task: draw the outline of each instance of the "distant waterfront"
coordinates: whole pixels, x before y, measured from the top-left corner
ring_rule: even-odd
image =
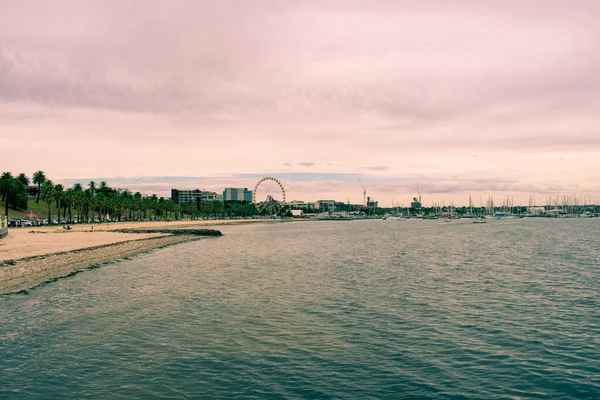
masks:
[[[594,398],[600,391],[600,319],[598,315],[600,248],[598,219],[525,219],[521,220],[493,220],[483,226],[462,221],[452,224],[430,221],[403,223],[391,220],[310,223],[256,224],[222,227],[225,237],[174,246],[62,279],[23,295],[0,296],[0,397],[5,398],[221,398],[387,398],[412,397],[543,398]]]

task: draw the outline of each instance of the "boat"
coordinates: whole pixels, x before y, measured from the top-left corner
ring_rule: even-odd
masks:
[[[472,223],[487,223],[486,219],[482,217],[480,217],[473,219]]]
[[[447,214],[443,215],[442,216],[444,222],[450,222],[456,219],[458,219],[458,217],[454,216],[452,212],[452,206],[449,206],[449,211]],[[446,218],[443,217],[445,216]]]

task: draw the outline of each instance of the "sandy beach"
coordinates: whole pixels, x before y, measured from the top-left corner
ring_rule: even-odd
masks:
[[[0,241],[0,263],[7,260],[17,260],[29,257],[56,253],[127,241],[144,239],[166,235],[161,233],[154,234],[144,233],[135,234],[117,232],[123,229],[184,229],[197,227],[206,228],[214,228],[220,225],[229,225],[243,223],[259,223],[269,221],[257,219],[258,220],[209,220],[165,222],[161,221],[151,222],[128,222],[104,224],[80,224],[72,225],[72,231],[65,231],[62,226],[47,226],[10,229],[8,237]]]
[[[203,220],[197,221],[150,222],[129,222],[91,225],[87,224],[73,225],[70,231],[64,230],[62,226],[51,226],[10,229],[8,237],[0,241],[0,294],[19,292],[83,269],[106,263],[166,246],[200,239],[203,236],[183,235],[173,235],[166,233],[123,233],[118,231],[124,229],[141,229],[145,230],[164,229],[173,230],[195,228],[210,228],[228,224],[265,222],[265,220]]]

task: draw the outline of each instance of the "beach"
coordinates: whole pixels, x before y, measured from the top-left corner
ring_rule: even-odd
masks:
[[[73,225],[71,230],[66,230],[61,226],[48,226],[11,229],[8,236],[0,242],[0,294],[12,293],[26,290],[49,281],[92,267],[171,245],[200,239],[204,236],[190,234],[150,233],[154,230],[185,230],[195,228],[210,228],[227,224],[265,222],[265,220],[199,220],[201,221],[145,222],[132,222],[101,224],[85,224]],[[124,233],[119,230],[133,231],[139,229],[144,233]]]

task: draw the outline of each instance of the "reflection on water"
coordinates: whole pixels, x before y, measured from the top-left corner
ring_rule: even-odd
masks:
[[[479,225],[461,222],[444,224],[439,221],[362,221],[267,224],[222,227],[225,237],[175,246],[63,279],[27,294],[0,297],[0,398],[205,398],[209,397],[280,398],[396,398],[405,396],[450,397],[511,397],[566,398],[596,397],[600,392],[600,311],[599,306],[600,225],[596,219],[578,220],[508,220]]]

